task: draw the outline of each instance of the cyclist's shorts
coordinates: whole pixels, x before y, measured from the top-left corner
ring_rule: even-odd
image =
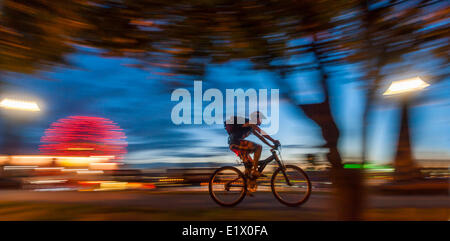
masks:
[[[256,150],[257,144],[253,142],[245,140],[240,140],[239,143],[234,143],[230,144],[229,148],[239,156],[243,161],[247,160],[248,155],[249,153],[253,153]]]

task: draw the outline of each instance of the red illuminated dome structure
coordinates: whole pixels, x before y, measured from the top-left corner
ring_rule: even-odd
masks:
[[[126,137],[122,129],[115,123],[107,118],[84,116],[69,116],[69,117],[61,119],[51,124],[50,128],[45,131],[45,135],[41,139],[42,145],[40,145],[40,152],[45,155],[71,157],[103,157],[108,156],[110,160],[119,161],[127,152],[126,148],[127,146]]]

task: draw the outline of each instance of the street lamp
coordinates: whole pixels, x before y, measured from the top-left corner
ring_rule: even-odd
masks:
[[[20,136],[17,134],[21,131],[21,127],[26,123],[32,118],[36,117],[36,113],[40,112],[41,110],[37,103],[33,101],[28,101],[10,98],[3,98],[0,102],[0,106],[3,111],[1,111],[2,117],[3,126],[1,136],[2,134],[2,146],[0,146],[0,152],[3,154],[18,154],[14,152],[19,149],[20,145]]]
[[[406,80],[393,81],[389,87],[383,94],[384,95],[394,95],[407,93],[415,91],[421,90],[429,86],[429,84],[425,82],[419,77],[413,77],[415,78],[405,79]]]
[[[20,110],[25,111],[34,111],[32,112],[40,111],[40,109],[36,102],[27,101],[17,100],[6,98],[0,102],[0,107],[8,109]]]
[[[408,111],[412,94],[429,86],[429,84],[425,82],[419,77],[415,77],[409,79],[393,81],[387,90],[382,94],[386,96],[398,96],[402,107],[400,134],[397,144],[397,149],[394,161],[395,172],[394,173],[394,180],[399,181],[404,181],[416,178],[420,178],[420,171],[413,162],[410,139],[409,122]]]

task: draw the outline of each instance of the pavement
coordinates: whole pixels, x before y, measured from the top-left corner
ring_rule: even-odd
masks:
[[[300,207],[294,208],[287,207],[278,202],[270,192],[256,192],[254,197],[246,197],[238,206],[231,208],[223,208],[214,203],[206,192],[167,192],[133,191],[76,192],[72,191],[48,192],[40,192],[29,190],[1,190],[0,195],[0,220],[335,220],[333,200],[331,194],[323,193],[313,193],[307,203]],[[449,220],[450,208],[450,195],[408,195],[404,196],[394,195],[370,195],[367,200],[366,219],[371,220]]]

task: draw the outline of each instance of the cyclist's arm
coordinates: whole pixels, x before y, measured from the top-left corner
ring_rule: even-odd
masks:
[[[263,137],[269,140],[273,143],[275,144],[278,141],[274,139],[271,136],[266,133],[260,128],[256,125],[252,125],[253,130],[259,134]]]
[[[272,144],[271,144],[266,140],[264,136],[262,136],[259,132],[254,129],[252,131],[255,136],[256,136],[267,145],[271,147],[273,147]]]

